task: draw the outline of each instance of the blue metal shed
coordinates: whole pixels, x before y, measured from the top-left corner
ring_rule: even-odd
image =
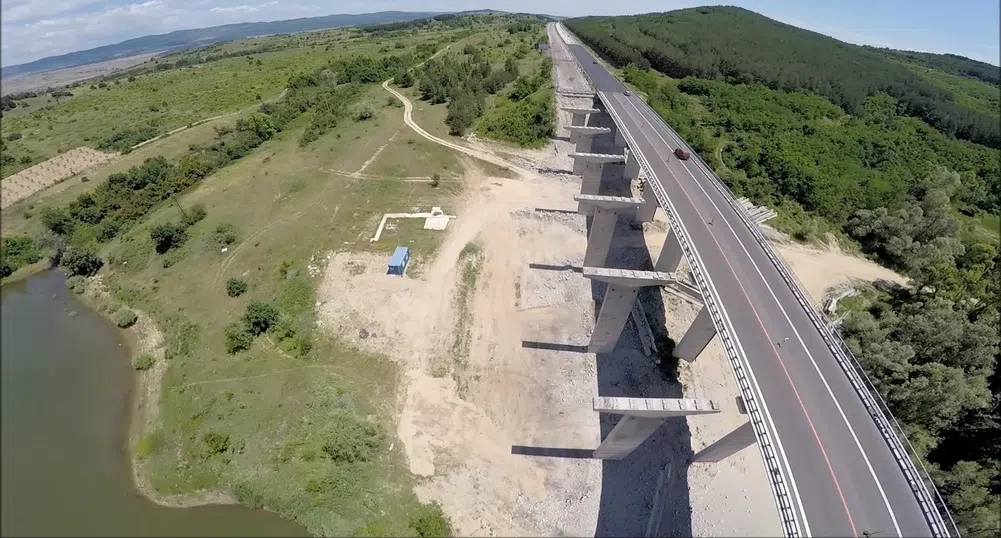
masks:
[[[391,274],[403,275],[410,258],[409,249],[408,247],[397,246],[389,262],[388,273]]]

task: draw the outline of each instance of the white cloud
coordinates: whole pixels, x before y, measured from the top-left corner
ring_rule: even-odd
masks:
[[[257,9],[259,8],[245,5],[238,5],[240,6],[224,7],[215,7],[210,9],[211,12],[216,13],[221,13],[225,14],[232,13],[255,12],[259,10]]]
[[[4,0],[0,6],[0,16],[5,24],[35,19],[41,16],[50,17],[76,11],[101,2],[103,0],[59,0],[51,1],[29,0]]]

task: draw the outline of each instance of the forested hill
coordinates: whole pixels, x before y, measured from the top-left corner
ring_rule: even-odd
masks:
[[[618,17],[588,17],[567,20],[565,24],[591,47],[618,66],[632,63],[642,68],[651,67],[672,77],[722,78],[733,83],[759,82],[774,89],[809,90],[825,96],[851,114],[860,115],[867,97],[874,93],[885,92],[897,98],[907,114],[922,119],[944,134],[1001,149],[1001,126],[995,118],[958,103],[950,90],[936,86],[883,52],[842,42],[820,34],[790,26],[741,8],[716,6],[680,10],[672,12]],[[933,58],[919,56],[921,63],[944,63]]]
[[[1001,84],[1001,67],[952,54],[941,54],[870,47],[866,46],[865,48],[919,64],[925,67],[960,76],[965,76],[978,79],[989,84],[997,85]]]

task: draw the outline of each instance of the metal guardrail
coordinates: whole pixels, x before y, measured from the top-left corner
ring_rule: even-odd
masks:
[[[782,470],[777,454],[778,450],[767,429],[762,411],[755,395],[743,358],[737,349],[718,304],[715,289],[710,286],[703,272],[702,263],[692,247],[687,231],[673,211],[673,205],[660,184],[650,180],[649,184],[661,206],[667,209],[668,220],[689,262],[690,272],[703,297],[704,306],[709,311],[718,335],[730,362],[755,433],[759,449],[762,454],[770,484],[777,504],[785,536],[792,538],[801,536],[800,526],[790,493],[789,482]],[[649,164],[640,152],[636,152],[637,159],[649,178],[655,177]],[[623,135],[632,147],[638,146],[629,133],[623,131]],[[571,57],[587,78],[586,73],[571,52]],[[557,25],[557,32],[566,44],[566,39]],[[619,120],[614,111],[609,110],[613,115],[613,119]]]
[[[803,285],[766,240],[743,206],[737,203],[734,194],[696,152],[690,151],[698,165],[742,220],[787,284],[833,354],[872,418],[906,478],[935,536],[960,536],[960,532],[945,502],[916,451],[897,420],[863,368],[841,336],[817,310],[808,299]],[[650,182],[662,207],[669,207],[670,202],[666,198],[666,193],[658,192],[659,185],[654,182]],[[690,263],[695,258],[688,253],[687,237],[678,234]],[[703,282],[699,282],[702,272],[692,269],[700,288],[705,291]],[[650,109],[679,140],[683,141],[657,113]],[[652,175],[647,163],[641,157],[640,161],[648,176]],[[715,318],[714,306],[710,307],[711,300],[706,303]],[[669,211],[672,228],[678,233]],[[644,100],[643,105],[649,107]]]
[[[894,456],[906,478],[935,536],[960,536],[958,528],[927,470],[884,400],[859,362],[838,332],[833,330],[830,323],[813,306],[807,297],[802,284],[764,237],[743,206],[737,203],[732,191],[723,183],[704,160],[694,152],[690,151],[703,171],[745,224],[770,260],[777,269],[833,354],[869,413]],[[679,141],[680,136],[674,133]]]

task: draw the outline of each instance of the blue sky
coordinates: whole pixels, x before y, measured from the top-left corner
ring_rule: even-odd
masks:
[[[593,14],[630,14],[669,10],[706,4],[671,0],[488,0],[478,4],[460,0],[352,0],[333,2],[305,0],[4,0],[0,4],[0,64],[7,65],[18,64],[53,55],[91,48],[145,35],[238,22],[275,20],[342,13],[359,13],[389,10],[414,11],[454,11],[483,8],[574,16]],[[1001,13],[998,0],[955,0],[948,2],[925,0],[838,0],[798,2],[794,0],[748,0],[733,3],[787,23],[823,33],[849,42],[906,49],[958,54],[995,64],[999,64],[999,20]]]

